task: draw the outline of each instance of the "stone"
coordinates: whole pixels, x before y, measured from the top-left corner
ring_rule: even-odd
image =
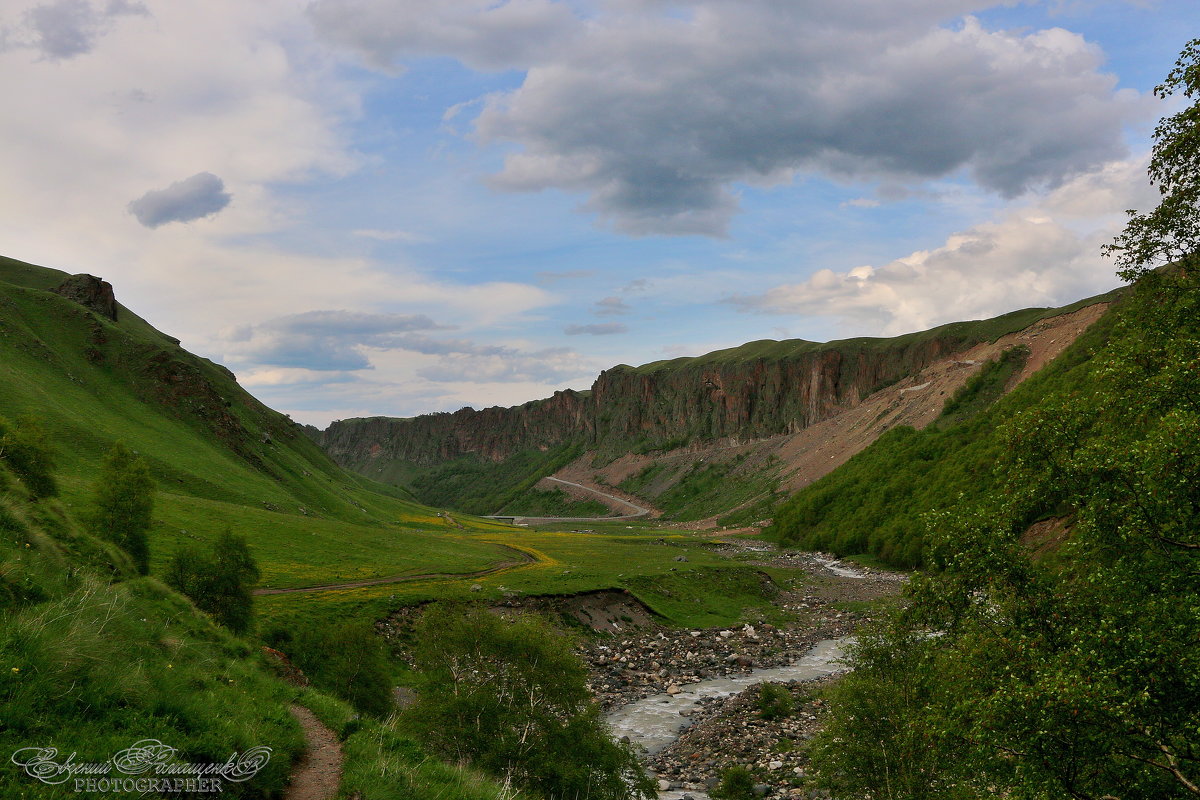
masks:
[[[680,563],[688,562],[688,558],[684,555],[681,555],[674,558],[674,562],[682,562]]]
[[[482,586],[479,584],[474,584],[470,587],[470,591],[474,592],[478,592],[482,590]]]
[[[657,783],[658,790],[664,792],[669,791],[671,787],[671,783],[664,779],[659,779]]]
[[[117,305],[111,284],[95,276],[87,274],[77,274],[69,277],[52,291],[113,321],[117,319]]]
[[[680,693],[681,689],[679,685],[675,684],[671,684],[665,688],[668,695],[675,695]]]
[[[780,769],[784,766],[784,762],[776,760],[768,762],[768,769],[772,770],[776,770]]]

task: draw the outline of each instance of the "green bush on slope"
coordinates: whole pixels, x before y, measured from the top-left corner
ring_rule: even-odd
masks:
[[[909,607],[861,641],[850,662],[856,669],[835,696],[834,718],[816,749],[818,767],[829,787],[842,797],[1103,798],[1142,800],[1194,797],[1200,792],[1200,426],[1200,171],[1200,101],[1159,125],[1151,172],[1165,198],[1155,211],[1136,215],[1110,250],[1135,289],[1119,310],[1113,335],[1072,388],[1047,395],[1013,415],[995,435],[1004,446],[996,462],[991,491],[964,499],[929,516],[931,573],[913,578]],[[1069,533],[1052,558],[1041,557],[1024,541],[1029,522],[1055,506],[1071,511]],[[1200,98],[1200,39],[1188,44],[1159,96],[1182,90],[1192,100]],[[919,757],[919,771],[878,769],[892,755]],[[1177,259],[1171,266],[1152,270],[1165,258]]]

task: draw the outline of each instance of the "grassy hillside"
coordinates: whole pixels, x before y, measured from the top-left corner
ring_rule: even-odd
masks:
[[[481,568],[500,557],[496,548],[444,535],[458,530],[455,522],[413,501],[402,491],[338,469],[289,418],[268,409],[239,387],[228,370],[185,351],[174,341],[122,307],[115,322],[45,289],[60,284],[67,275],[4,258],[0,262],[0,414],[13,419],[26,413],[39,419],[52,441],[65,443],[58,456],[63,499],[69,508],[87,502],[98,463],[115,441],[122,441],[148,462],[160,492],[152,539],[155,571],[183,544],[208,541],[227,526],[247,535],[258,553],[267,584],[282,586],[386,576],[433,569],[466,571]]]
[[[778,508],[769,532],[783,544],[843,554],[870,554],[899,567],[921,566],[925,556],[925,515],[957,503],[961,497],[982,495],[994,490],[1002,478],[992,468],[1006,446],[997,432],[1002,422],[1031,407],[1087,392],[1092,355],[1106,343],[1119,314],[1111,311],[1076,340],[1068,350],[1002,398],[1002,390],[1024,356],[1016,349],[984,367],[960,392],[947,401],[942,416],[928,428],[895,427],[836,470],[796,493]]]
[[[1024,329],[1043,319],[1072,312],[1090,305],[1115,299],[1120,289],[1106,294],[1086,299],[1058,308],[1037,307],[1018,310],[989,319],[953,322],[926,330],[888,338],[864,337],[826,342],[813,342],[799,339],[781,340],[760,340],[698,356],[656,361],[636,367],[621,365],[613,369],[631,370],[640,374],[726,364],[738,364],[764,360],[782,360],[804,353],[825,350],[836,350],[844,354],[885,348],[896,349],[936,340],[948,344],[948,352],[964,349],[983,341],[993,342],[1004,336]]]

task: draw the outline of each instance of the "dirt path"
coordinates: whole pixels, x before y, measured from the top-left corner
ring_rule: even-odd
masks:
[[[257,596],[312,592],[330,591],[423,580],[452,579],[472,579],[494,574],[538,561],[534,555],[518,549],[500,545],[520,556],[519,560],[501,562],[485,569],[463,573],[429,573],[413,575],[405,575],[307,587],[283,588],[263,588],[254,590],[253,594]]]
[[[496,519],[512,519],[514,523],[519,522],[527,524],[551,524],[561,522],[606,522],[628,520],[645,517],[652,513],[650,509],[644,508],[622,498],[598,490],[582,484],[548,476],[542,479],[566,485],[614,502],[630,509],[631,513],[616,516],[594,517],[544,517],[517,515],[492,515],[487,518]]]
[[[304,730],[307,747],[307,753],[294,768],[284,800],[332,800],[337,794],[341,780],[343,756],[340,745],[335,734],[327,727],[308,709],[299,705],[292,705],[290,710]]]

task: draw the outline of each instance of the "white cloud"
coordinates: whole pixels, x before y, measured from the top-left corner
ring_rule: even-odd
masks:
[[[368,3],[363,0],[319,0],[313,7],[314,23],[324,36],[377,64],[421,56],[450,55],[478,69],[526,69],[524,83],[513,91],[489,95],[474,124],[479,142],[516,144],[491,184],[507,191],[569,190],[588,196],[583,207],[626,234],[722,234],[739,204],[737,183],[768,187],[814,172],[845,180],[880,179],[901,186],[966,172],[980,185],[1008,198],[1038,186],[1052,186],[1123,154],[1122,126],[1144,108],[1133,93],[1116,91],[1116,79],[1100,71],[1104,55],[1080,36],[1059,28],[1031,32],[989,31],[967,13],[996,5],[995,0],[872,0],[848,5],[841,0],[786,4],[773,0],[700,0],[682,9],[665,2],[606,1],[586,15],[572,16],[567,3],[529,0],[494,3],[466,0],[430,7],[417,2]]]
[[[1000,219],[971,227],[948,238],[940,247],[913,253],[879,267],[865,265],[841,272],[823,268],[804,282],[778,286],[760,294],[735,296],[726,300],[746,312],[835,318],[846,333],[895,335],[958,320],[992,317],[1022,307],[1062,305],[1118,286],[1112,263],[1102,258],[1099,250],[1121,228],[1122,218],[1116,209],[1147,206],[1155,201],[1145,176],[1145,158],[1107,164],[1060,187],[1036,205],[1005,212]]]

